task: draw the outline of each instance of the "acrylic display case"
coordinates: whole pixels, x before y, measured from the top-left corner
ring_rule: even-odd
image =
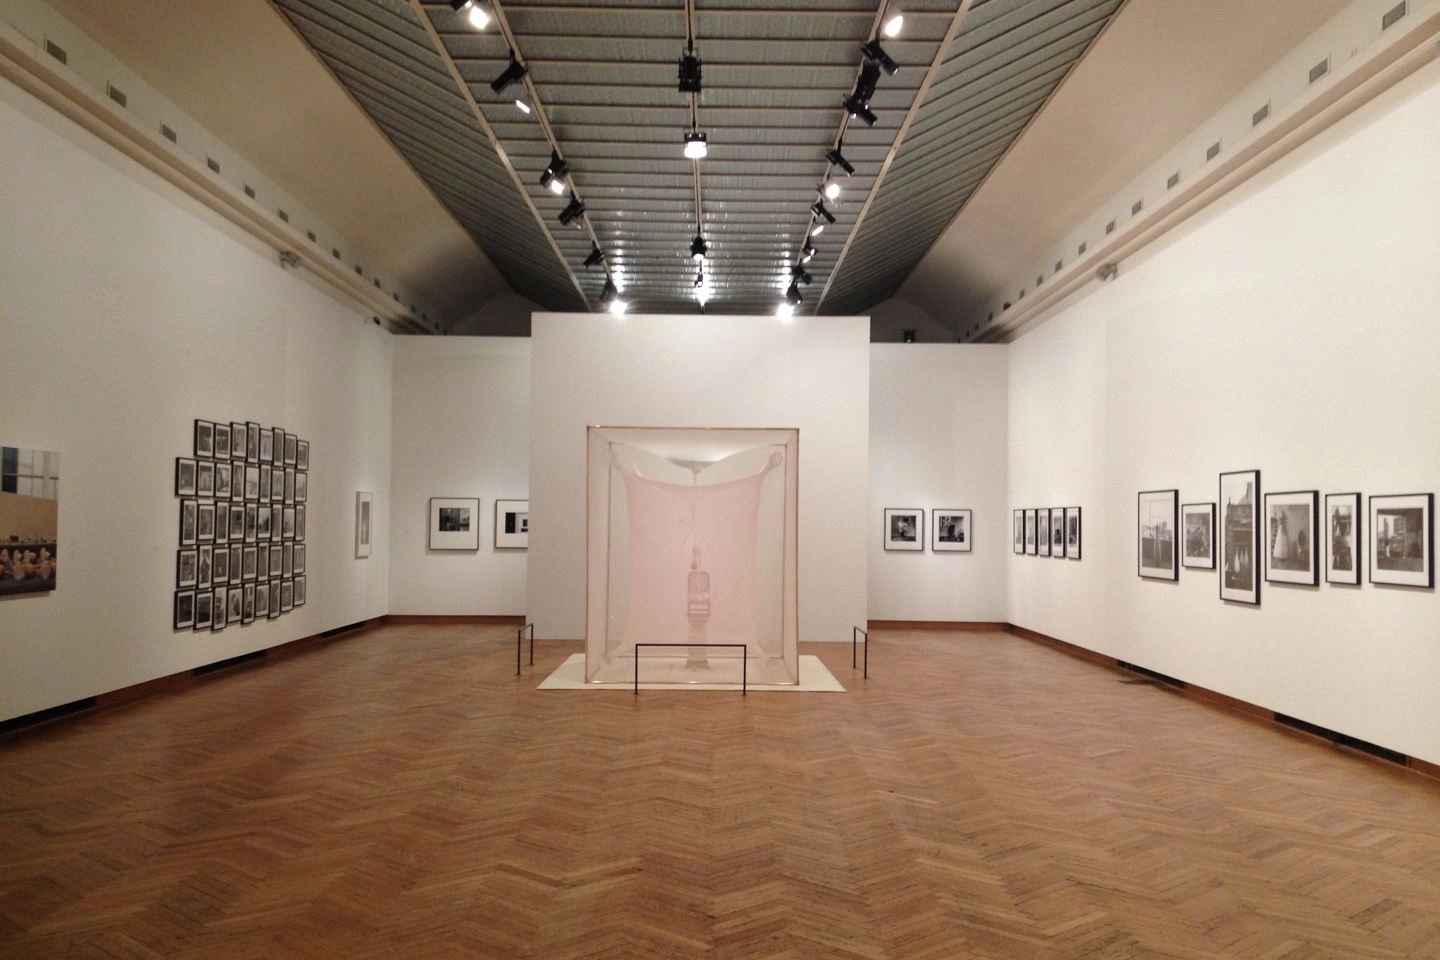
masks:
[[[640,684],[739,684],[744,656],[749,687],[798,683],[797,528],[798,494],[798,429],[589,427],[587,431],[588,509],[586,682],[631,684],[635,675],[638,643]]]

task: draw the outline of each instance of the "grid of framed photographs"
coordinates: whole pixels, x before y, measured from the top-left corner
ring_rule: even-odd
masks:
[[[1082,507],[1066,507],[1016,509],[1012,511],[1012,552],[1018,555],[1029,555],[1078,560],[1082,559]]]
[[[175,491],[180,503],[179,544],[173,611],[173,629],[220,631],[231,625],[276,618],[306,603],[306,519],[308,495],[309,443],[277,427],[265,427],[253,422],[194,421],[193,456],[176,458]]]

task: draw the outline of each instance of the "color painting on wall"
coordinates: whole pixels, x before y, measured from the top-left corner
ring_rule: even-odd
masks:
[[[0,447],[0,597],[55,590],[58,560],[58,492],[59,474],[57,453],[10,447]]]

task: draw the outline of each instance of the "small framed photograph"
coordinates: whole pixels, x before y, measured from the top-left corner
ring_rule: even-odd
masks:
[[[194,454],[196,458],[213,458],[215,454],[214,437],[215,423],[208,421],[196,419],[194,423]]]
[[[283,503],[288,504],[295,504],[296,470],[292,467],[287,467],[284,469],[283,490]]]
[[[274,434],[271,429],[265,428],[260,431],[259,444],[259,461],[263,464],[269,464],[274,462]]]
[[[280,581],[276,578],[272,578],[268,585],[268,618],[273,619],[278,618],[281,613],[281,586]]]
[[[197,590],[195,597],[195,610],[194,631],[212,629],[213,589]]]
[[[371,534],[373,493],[358,490],[356,494],[355,534],[355,558],[368,558],[371,553]]]
[[[270,563],[271,546],[268,544],[261,544],[257,546],[257,580],[267,580]]]
[[[280,582],[280,609],[282,613],[291,611],[294,606],[294,580],[286,579]]]
[[[1317,541],[1318,525],[1318,490],[1268,493],[1264,494],[1265,520],[1265,578],[1267,582],[1314,586],[1319,584]]]
[[[272,462],[278,465],[283,465],[284,431],[282,427],[268,428],[272,434],[273,460]]]
[[[284,466],[293,467],[296,465],[297,457],[297,442],[298,438],[294,435],[286,433],[284,437],[283,460]]]
[[[194,590],[176,592],[174,596],[174,619],[173,630],[193,629],[195,624],[195,600],[196,594]]]
[[[198,501],[191,499],[185,499],[180,502],[180,530],[179,541],[181,546],[195,546],[198,542]]]
[[[297,469],[295,479],[295,499],[297,503],[302,503],[307,501],[308,497],[308,473]]]
[[[1215,504],[1211,502],[1181,504],[1182,565],[1187,568],[1215,570]]]
[[[213,545],[204,545],[197,548],[198,554],[197,579],[196,588],[207,590],[213,587]]]
[[[179,589],[192,589],[196,587],[198,582],[198,550],[194,548],[177,550],[177,565],[176,584]]]
[[[882,532],[884,550],[913,552],[924,551],[924,510],[917,508],[884,508]]]
[[[1434,587],[1433,554],[1433,494],[1422,494],[1370,496],[1369,557],[1370,579],[1371,584],[1430,588]]]
[[[1078,560],[1082,558],[1082,529],[1081,525],[1082,513],[1082,507],[1064,507],[1065,555],[1068,559]]]
[[[233,584],[241,583],[243,547],[239,545],[233,545],[228,548],[229,556],[228,567],[230,574],[229,582]]]
[[[214,423],[213,428],[213,456],[217,461],[228,461],[231,456],[230,427],[227,423]]]
[[[285,471],[283,466],[277,465],[272,467],[270,492],[269,497],[270,502],[275,503],[282,503],[284,499],[284,485]]]
[[[1012,512],[1012,549],[1014,554],[1023,554],[1025,549],[1024,530],[1024,510],[1015,508]]]
[[[1361,584],[1360,564],[1362,551],[1360,547],[1361,527],[1359,520],[1362,496],[1358,493],[1341,493],[1325,495],[1325,527],[1327,539],[1325,557],[1325,579],[1327,583],[1357,586]]]
[[[273,580],[280,579],[283,575],[283,554],[284,544],[272,544],[269,555],[268,566],[268,577]]]
[[[307,508],[305,504],[300,504],[295,507],[295,541],[304,541],[306,538],[306,522]]]
[[[245,504],[238,502],[231,502],[229,509],[229,533],[228,540],[232,542],[239,542],[244,540],[245,530]]]
[[[244,507],[244,543],[256,543],[258,538],[258,504],[248,502]]]
[[[294,573],[294,552],[295,544],[291,543],[284,543],[281,548],[281,577],[287,579],[293,577]]]
[[[242,612],[242,623],[248,624],[254,622],[256,615],[256,585],[252,583],[247,583],[242,586],[243,595]]]
[[[259,463],[259,436],[262,429],[258,423],[246,422],[246,435],[245,458],[250,464]]]
[[[1259,470],[1225,472],[1219,475],[1219,495],[1217,504],[1218,560],[1221,571],[1219,592],[1221,600],[1256,605],[1260,604],[1260,579],[1258,575],[1261,524],[1258,516],[1260,508],[1261,478]]]
[[[259,496],[260,467],[256,464],[247,464],[244,473],[245,478],[244,493],[244,500],[251,502],[258,502]]]
[[[278,504],[272,504],[269,509],[270,515],[270,524],[271,538],[272,542],[279,542],[282,538],[283,516],[284,508]]]
[[[196,496],[209,498],[214,496],[215,465],[211,460],[197,461],[196,474]]]
[[[256,546],[245,546],[242,551],[242,566],[241,581],[254,581],[257,577],[258,550]]]
[[[247,432],[245,423],[240,422],[230,422],[230,455],[233,460],[245,460],[245,455]]]
[[[479,551],[478,513],[480,504],[479,498],[429,498],[429,532],[426,546],[431,550],[462,550]]]
[[[271,525],[273,513],[269,506],[265,504],[259,504],[257,512],[257,540],[263,543],[271,541]]]
[[[309,440],[297,439],[297,452],[296,465],[298,470],[303,471],[308,471],[309,465]]]
[[[292,506],[282,508],[282,525],[281,529],[282,539],[286,541],[293,541],[295,538],[295,524],[296,508]]]
[[[226,602],[228,587],[218,586],[212,591],[211,614],[211,630],[217,632],[224,629],[226,625]]]
[[[1036,510],[1029,507],[1024,510],[1025,540],[1025,554],[1038,555],[1037,532],[1037,523]]]
[[[524,549],[528,547],[528,500],[504,500],[496,499],[495,504],[494,546],[498,549]]]
[[[261,580],[254,585],[254,613],[256,617],[268,617],[270,604],[269,597],[269,580]],[[262,438],[267,435],[268,431],[262,434]]]
[[[1051,512],[1049,508],[1036,508],[1036,522],[1037,556],[1051,556],[1051,537],[1050,522]]]
[[[188,496],[192,497],[197,495],[197,465],[195,459],[183,458],[176,458],[175,479],[175,492],[177,496]]]
[[[296,576],[294,583],[294,607],[304,606],[306,602],[307,584],[305,576]]]
[[[272,483],[272,474],[273,466],[262,463],[259,467],[258,500],[263,503],[267,503],[271,501]]]
[[[226,608],[226,623],[241,623],[243,615],[243,605],[244,591],[242,585],[232,585],[227,589]]]
[[[296,576],[303,575],[306,571],[306,544],[297,542],[294,546],[293,572]]]
[[[1064,508],[1050,508],[1051,554],[1052,558],[1064,558],[1065,554],[1064,525]]]
[[[1138,495],[1137,526],[1138,547],[1137,554],[1138,575],[1143,578],[1178,581],[1178,559],[1175,547],[1178,506],[1178,490],[1141,491]]]
[[[212,585],[226,584],[229,580],[229,547],[217,547],[213,549]]]
[[[231,478],[233,473],[230,461],[217,461],[215,465],[214,480],[214,495],[217,500],[229,500],[232,495]]]
[[[216,505],[212,502],[204,501],[198,503],[197,512],[197,541],[201,543],[213,543],[216,535]]]
[[[932,524],[931,549],[935,552],[971,552],[973,544],[972,532],[972,510],[965,508],[935,508],[931,510]]]

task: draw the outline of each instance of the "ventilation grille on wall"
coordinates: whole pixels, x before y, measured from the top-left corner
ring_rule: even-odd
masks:
[[[128,105],[128,99],[124,92],[110,83],[107,87],[108,96],[111,100],[123,107]]]
[[[1221,145],[1219,141],[1217,141],[1208,148],[1206,154],[1206,158],[1207,162],[1218,156],[1221,150]]]
[[[1268,102],[1252,114],[1252,126],[1258,125],[1269,117],[1270,113],[1270,105]]]
[[[1406,15],[1407,11],[1407,3],[1401,2],[1384,14],[1382,18],[1382,31],[1392,26]]]
[[[1312,84],[1324,76],[1329,72],[1330,64],[1328,57],[1316,64],[1309,70],[1308,79]]]
[[[161,129],[162,135],[168,140],[173,143],[178,143],[178,136],[175,130],[165,124],[161,124]]]
[[[207,167],[214,173],[220,173],[221,168],[219,162],[208,156],[206,160]]]
[[[45,42],[45,47],[48,54],[63,64],[68,63],[68,56],[65,50],[47,38]]]
[[[1167,190],[1172,189],[1180,183],[1180,174],[1178,171],[1173,173],[1167,180],[1167,184],[1166,186]]]

